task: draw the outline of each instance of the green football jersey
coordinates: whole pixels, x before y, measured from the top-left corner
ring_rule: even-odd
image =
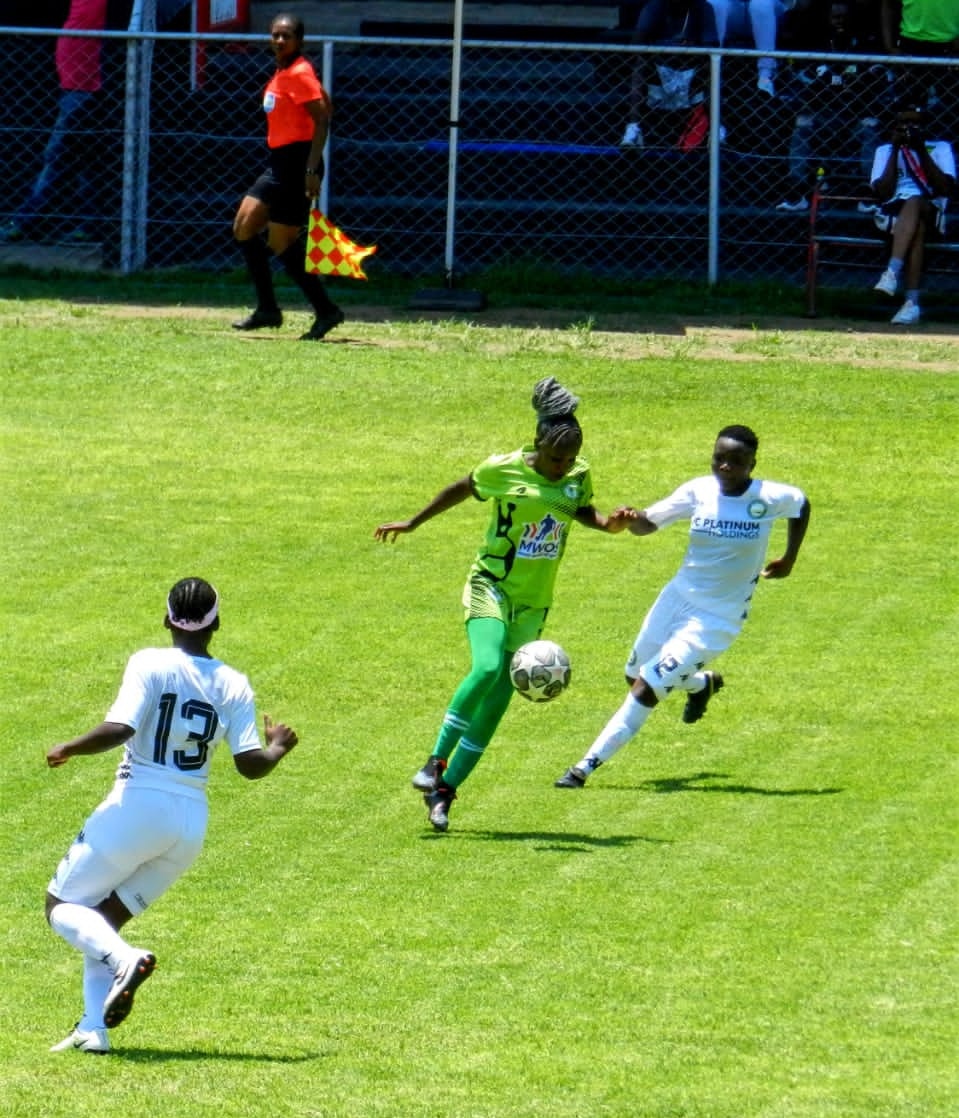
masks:
[[[535,453],[535,448],[528,446],[509,454],[492,456],[479,465],[471,474],[474,491],[480,499],[493,501],[484,547],[478,553],[471,569],[471,575],[482,573],[499,583],[515,605],[548,608],[552,601],[559,562],[564,552],[570,527],[578,510],[593,503],[593,493],[589,464],[578,456],[572,468],[559,482],[551,482],[526,464],[526,456]]]

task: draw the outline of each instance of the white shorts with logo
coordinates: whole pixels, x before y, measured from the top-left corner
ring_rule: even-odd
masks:
[[[47,890],[61,900],[93,907],[115,892],[133,916],[142,912],[184,874],[202,850],[207,824],[208,806],[205,798],[152,788],[135,788],[120,780],[90,816],[59,865]]]
[[[647,614],[627,661],[625,672],[630,679],[642,678],[662,701],[673,689],[688,690],[687,681],[698,671],[728,648],[741,630],[741,625],[700,611],[679,594],[670,584],[660,594]]]

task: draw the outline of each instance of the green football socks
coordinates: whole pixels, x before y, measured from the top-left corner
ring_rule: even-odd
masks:
[[[469,620],[466,627],[471,653],[471,669],[456,690],[443,720],[432,753],[445,760],[452,758],[443,778],[445,783],[456,788],[472,771],[492,737],[512,697],[512,689],[508,672],[509,658],[504,649],[506,630],[501,620],[490,618],[477,618]]]

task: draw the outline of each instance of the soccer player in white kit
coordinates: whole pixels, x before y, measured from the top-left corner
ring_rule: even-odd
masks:
[[[800,488],[752,478],[759,439],[749,427],[734,425],[720,430],[712,454],[712,474],[691,480],[664,499],[634,514],[627,528],[636,536],[645,536],[679,520],[689,520],[689,543],[679,570],[658,597],[644,620],[625,668],[629,694],[581,760],[554,783],[559,788],[582,788],[591,773],[629,742],[661,700],[676,688],[688,693],[682,719],[689,724],[700,720],[711,697],[724,685],[721,674],[703,668],[731,645],[745,622],[758,578],[781,579],[790,575],[808,527],[810,503]],[[773,522],[787,518],[787,547],[781,557],[764,564]]]
[[[127,944],[118,930],[166,891],[190,867],[202,849],[207,823],[206,787],[214,747],[222,740],[228,742],[238,773],[251,780],[267,775],[297,743],[297,735],[289,726],[264,718],[266,748],[260,745],[252,690],[246,677],[210,655],[208,646],[219,625],[219,599],[214,587],[200,578],[180,580],[169,593],[164,626],[170,631],[173,648],[144,648],[129,659],[118,695],[102,723],[86,733],[47,751],[47,765],[58,768],[74,756],[100,753],[125,745],[113,789],[89,817],[47,886],[46,913],[50,927],[83,954],[84,1014],[69,1036],[50,1050],[106,1053],[110,1047],[107,1030],[120,1024],[131,1011],[135,990],[151,975],[157,962],[152,952]]]

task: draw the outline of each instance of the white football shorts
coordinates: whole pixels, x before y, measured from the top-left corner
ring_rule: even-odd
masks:
[[[652,688],[658,699],[663,700],[673,689],[688,690],[687,683],[692,676],[729,647],[740,631],[740,625],[700,611],[671,587],[667,585],[651,607],[635,640],[625,670],[626,677],[633,679],[640,677]]]
[[[202,850],[207,824],[208,808],[207,799],[148,788],[134,788],[119,781],[90,816],[59,865],[47,890],[62,901],[94,907],[115,891],[132,915],[141,913],[184,874]]]

